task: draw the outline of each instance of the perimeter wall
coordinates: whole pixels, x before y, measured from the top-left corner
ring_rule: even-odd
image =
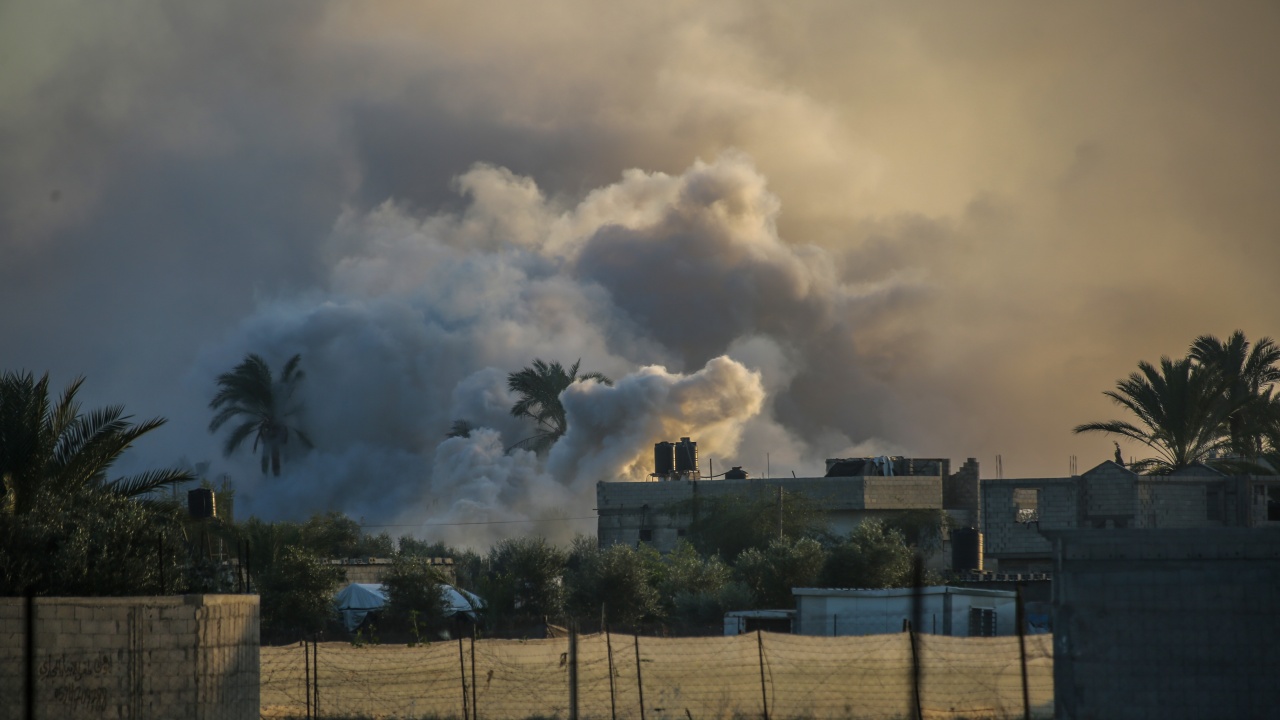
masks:
[[[201,720],[251,720],[259,717],[259,598],[255,595],[192,595],[182,596],[103,598],[34,598],[34,717],[46,720],[110,718],[136,720],[182,718]],[[27,678],[27,599],[0,597],[0,718],[26,718]]]

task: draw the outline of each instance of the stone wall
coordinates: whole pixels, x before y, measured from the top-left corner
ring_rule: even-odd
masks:
[[[1056,691],[1056,717],[1066,720],[1093,718],[1137,719],[1250,718],[1275,717],[1280,704],[1280,613],[1280,529],[1226,528],[1163,530],[1085,530],[1045,532],[1054,543],[1054,680]]]
[[[35,717],[45,720],[116,719],[143,720],[177,718],[204,720],[250,720],[259,717],[259,600],[253,595],[192,595],[184,596],[105,598],[35,598]],[[26,599],[0,597],[0,718],[25,718],[26,676]]]

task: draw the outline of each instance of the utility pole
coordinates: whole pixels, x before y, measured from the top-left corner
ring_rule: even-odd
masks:
[[[784,516],[783,509],[784,509],[783,502],[783,489],[780,484],[777,489],[777,510],[778,514],[777,518],[778,524],[778,535],[779,539],[783,539],[783,530],[784,526],[783,521]]]

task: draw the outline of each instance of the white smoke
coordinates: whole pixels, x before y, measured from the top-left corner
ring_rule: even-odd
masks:
[[[533,181],[499,168],[478,166],[455,183],[470,203],[461,211],[418,218],[391,202],[367,214],[343,213],[327,245],[332,270],[325,288],[262,304],[233,337],[205,355],[196,374],[211,378],[251,350],[278,361],[301,352],[306,426],[318,449],[309,454],[291,453],[282,478],[261,478],[247,455],[241,459],[247,509],[267,515],[296,515],[335,508],[361,517],[368,525],[477,545],[501,536],[538,532],[564,540],[575,532],[590,532],[595,482],[642,479],[650,472],[652,443],[687,436],[698,440],[703,457],[765,470],[764,457],[736,458],[743,436],[772,453],[774,467],[821,468],[822,448],[796,438],[775,418],[775,399],[808,369],[809,355],[826,332],[848,333],[849,312],[859,293],[837,282],[825,250],[785,244],[775,229],[780,204],[746,156],[730,153],[710,163],[698,161],[680,176],[630,171],[617,183],[588,193],[575,205],[544,198]],[[545,459],[511,447],[533,431],[528,422],[511,417],[506,376],[538,357],[615,377],[614,387],[584,381],[563,394],[570,429]],[[469,438],[444,439],[454,419],[479,427]],[[831,430],[821,441],[833,450],[850,445],[849,439]]]

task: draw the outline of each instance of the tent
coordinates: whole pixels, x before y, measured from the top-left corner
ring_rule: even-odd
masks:
[[[335,605],[348,631],[353,632],[363,621],[370,612],[380,609],[386,605],[388,600],[381,584],[352,583],[338,592],[335,598]]]
[[[338,592],[335,598],[335,605],[341,616],[348,631],[354,632],[369,613],[384,608],[388,601],[388,597],[382,584],[352,583]],[[485,607],[484,600],[469,592],[446,584],[441,584],[440,588],[446,615],[464,614],[474,621],[476,617],[476,611]]]

